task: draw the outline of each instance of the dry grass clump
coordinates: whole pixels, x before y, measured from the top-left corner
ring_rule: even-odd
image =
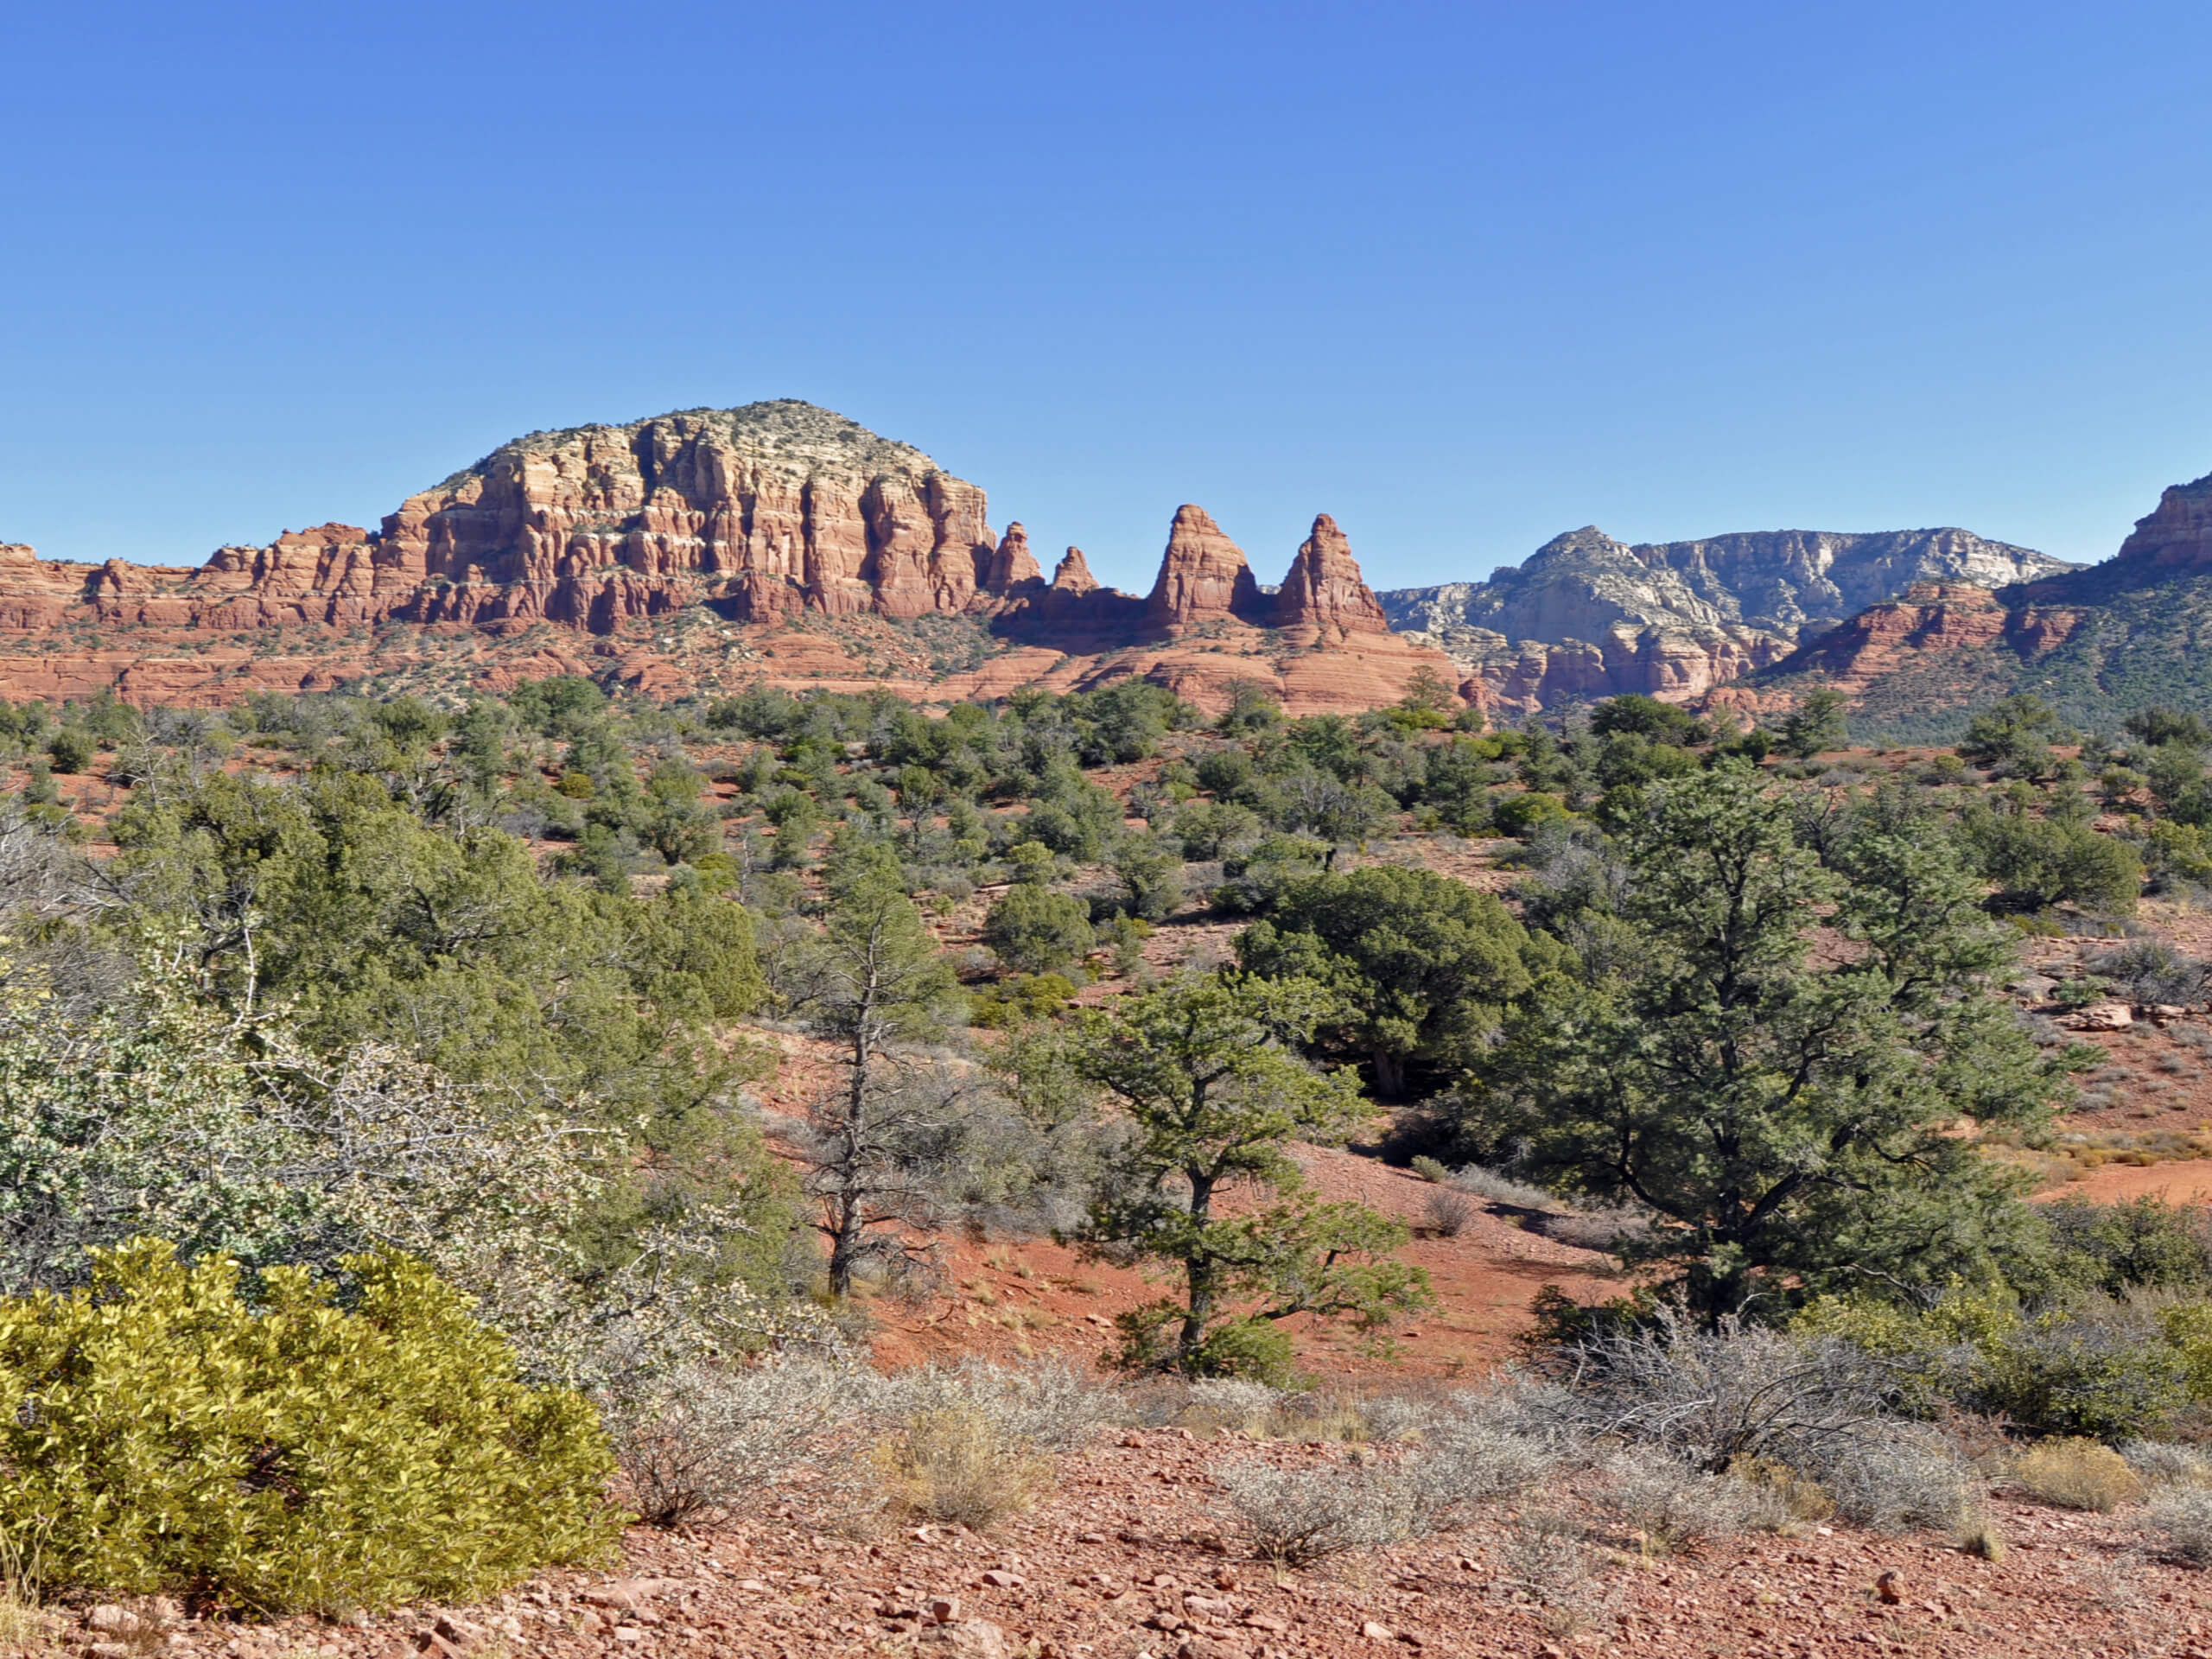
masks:
[[[857,1365],[812,1360],[683,1369],[664,1387],[604,1409],[632,1505],[649,1523],[668,1526],[771,1507],[795,1507],[819,1524],[849,1524],[887,1502],[910,1512],[980,1527],[1026,1503],[1057,1452],[1078,1445],[1118,1414],[1118,1399],[1058,1361],[1007,1367],[973,1359],[954,1365],[927,1365],[887,1376]]]
[[[1475,1204],[1468,1195],[1448,1186],[1439,1186],[1427,1194],[1424,1208],[1424,1221],[1427,1229],[1440,1237],[1455,1238],[1460,1236],[1472,1221],[1476,1212]]]
[[[23,1654],[46,1649],[52,1644],[59,1622],[39,1605],[35,1587],[37,1573],[35,1553],[24,1549],[14,1538],[0,1532],[0,1653]]]
[[[2143,1497],[2143,1483],[2124,1457],[2109,1447],[2088,1440],[2070,1439],[2046,1441],[2021,1454],[2012,1465],[2012,1481],[2039,1501],[2068,1508],[2104,1513]]]
[[[983,1532],[1010,1515],[1029,1508],[1050,1476],[1052,1465],[1030,1442],[985,1410],[972,1405],[921,1411],[875,1452],[893,1503],[906,1513]]]
[[[1255,1381],[1236,1378],[1209,1378],[1190,1383],[1186,1402],[1178,1414],[1186,1427],[1233,1431],[1265,1438],[1274,1431],[1277,1414],[1287,1396],[1285,1391]]]
[[[1833,1496],[1816,1481],[1783,1463],[1756,1458],[1745,1459],[1732,1467],[1730,1474],[1768,1492],[1780,1514],[1790,1521],[1815,1523],[1830,1519],[1837,1510]]]

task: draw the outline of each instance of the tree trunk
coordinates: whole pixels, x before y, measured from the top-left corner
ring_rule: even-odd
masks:
[[[1186,1370],[1193,1357],[1203,1346],[1213,1316],[1217,1288],[1217,1266],[1201,1244],[1196,1244],[1184,1263],[1186,1279],[1186,1311],[1178,1338],[1174,1364],[1177,1370]],[[1209,1176],[1185,1171],[1192,1187],[1191,1217],[1202,1228],[1209,1217],[1213,1182]]]
[[[1402,1057],[1378,1048],[1370,1052],[1377,1095],[1384,1099],[1397,1100],[1404,1097],[1406,1065]]]

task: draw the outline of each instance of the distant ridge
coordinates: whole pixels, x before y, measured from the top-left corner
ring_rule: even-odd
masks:
[[[1994,586],[2056,575],[2074,568],[2046,555],[1952,528],[1860,533],[1783,531],[1736,533],[1690,541],[1630,546],[1591,525],[1555,537],[1521,565],[1497,570],[1488,581],[1385,591],[1377,595],[1392,626],[1444,649],[1500,712],[1516,714],[1632,691],[1678,699],[1694,697],[1770,664],[1867,606],[1930,582]]]

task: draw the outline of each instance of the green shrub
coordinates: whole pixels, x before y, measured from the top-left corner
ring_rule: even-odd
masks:
[[[1017,883],[992,906],[985,919],[981,937],[1009,968],[1018,972],[1042,975],[1063,969],[1079,960],[1094,942],[1088,908],[1081,900],[1029,883]]]
[[[96,741],[90,734],[79,728],[65,727],[55,733],[47,745],[54,770],[65,774],[80,773],[90,762],[97,748]]]
[[[1493,814],[1493,825],[1500,835],[1523,839],[1541,823],[1561,820],[1568,816],[1566,807],[1557,797],[1542,791],[1529,791],[1503,796],[1497,800]]]
[[[2002,1418],[2028,1433],[2117,1439],[2155,1433],[2190,1398],[2191,1360],[2183,1325],[2161,1323],[2108,1298],[2088,1294],[2029,1318],[2006,1296],[1986,1290],[1958,1289],[1926,1309],[1910,1311],[1869,1300],[1824,1297],[1810,1306],[1792,1325],[1800,1335],[1843,1338],[1893,1363],[1907,1404],[1926,1411],[1945,1399],[1969,1411]]]
[[[64,1296],[43,1292],[0,1303],[0,1532],[38,1551],[48,1583],[128,1593],[179,1592],[254,1611],[350,1610],[414,1601],[475,1600],[518,1582],[544,1564],[594,1558],[613,1546],[625,1517],[604,1497],[613,1462],[605,1435],[582,1395],[522,1385],[504,1342],[473,1319],[465,1299],[417,1262],[392,1251],[346,1259],[359,1294],[349,1310],[305,1268],[264,1269],[257,1303],[241,1299],[238,1265],[219,1258],[186,1268],[166,1241],[143,1238],[95,1255],[93,1286]]]

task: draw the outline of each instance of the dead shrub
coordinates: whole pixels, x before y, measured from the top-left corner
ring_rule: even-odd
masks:
[[[1925,1529],[1957,1534],[1984,1512],[1985,1485],[1971,1465],[1960,1456],[1939,1431],[1922,1425],[1891,1421],[1879,1435],[1839,1437],[1827,1440],[1815,1458],[1793,1465],[1819,1482],[1835,1503],[1837,1516],[1851,1524],[1890,1534]]]
[[[2037,1500],[2067,1508],[2105,1513],[2142,1497],[2143,1483],[2121,1454],[2095,1441],[2079,1438],[2044,1441],[2016,1458],[2010,1471],[2012,1481]]]
[[[1548,1211],[1560,1207],[1560,1200],[1541,1188],[1481,1166],[1468,1165],[1444,1178],[1452,1187],[1485,1203],[1534,1211]]]
[[[1371,1464],[1291,1469],[1256,1461],[1232,1465],[1219,1473],[1231,1521],[1257,1557],[1291,1567],[1304,1567],[1355,1549],[1389,1543],[1405,1536],[1408,1529],[1403,1495],[1390,1471]]]
[[[1439,1186],[1427,1193],[1424,1211],[1425,1226],[1437,1236],[1446,1238],[1456,1238],[1463,1233],[1474,1218],[1476,1205],[1468,1196],[1448,1186]]]
[[[1043,1452],[1057,1452],[1077,1448],[1102,1427],[1120,1419],[1127,1406],[1122,1398],[1058,1358],[1014,1365],[970,1357],[952,1364],[936,1363],[874,1376],[868,1408],[879,1416],[902,1420],[932,1412],[974,1411],[989,1418],[1005,1435]]]
[[[2212,1459],[2190,1447],[2163,1442],[2132,1441],[2119,1447],[2120,1453],[2146,1488],[2177,1486],[2212,1488]]]
[[[853,1464],[867,1408],[868,1378],[826,1363],[795,1362],[746,1367],[695,1364],[683,1368],[652,1393],[604,1402],[601,1414],[626,1478],[630,1501],[648,1524],[670,1527],[798,1498],[810,1508],[841,1509],[857,1500]]]
[[[1535,1509],[1522,1516],[1505,1536],[1501,1554],[1504,1589],[1536,1605],[1551,1635],[1564,1639],[1603,1631],[1611,1622],[1620,1598],[1618,1587],[1608,1583],[1602,1575],[1603,1556],[1584,1541],[1580,1526],[1568,1516],[1551,1509]]]
[[[1444,1530],[1466,1523],[1478,1506],[1520,1495],[1557,1470],[1567,1459],[1555,1439],[1529,1427],[1520,1415],[1516,1403],[1503,1392],[1463,1394],[1415,1415],[1403,1433],[1419,1441],[1394,1467],[1410,1531],[1420,1533]]]
[[[2170,1554],[2200,1567],[2212,1566],[2212,1489],[2188,1486],[2170,1486],[2158,1492],[2146,1505],[2139,1522],[2145,1529],[2160,1534]]]
[[[1652,1446],[1690,1467],[1720,1473],[1745,1459],[1774,1459],[1823,1481],[1822,1461],[1849,1442],[1888,1440],[1891,1426],[1885,1414],[1897,1382],[1891,1369],[1853,1344],[1828,1339],[1808,1341],[1726,1319],[1713,1330],[1698,1328],[1672,1308],[1662,1308],[1649,1325],[1600,1331],[1558,1351],[1548,1367],[1561,1385],[1529,1401],[1586,1440]]]
[[[1604,1467],[1605,1484],[1595,1496],[1599,1506],[1641,1535],[1649,1553],[1663,1554],[1706,1538],[1736,1535],[1758,1528],[1777,1529],[1789,1517],[1774,1490],[1733,1478],[1704,1473],[1652,1448],[1630,1448],[1608,1459]]]

